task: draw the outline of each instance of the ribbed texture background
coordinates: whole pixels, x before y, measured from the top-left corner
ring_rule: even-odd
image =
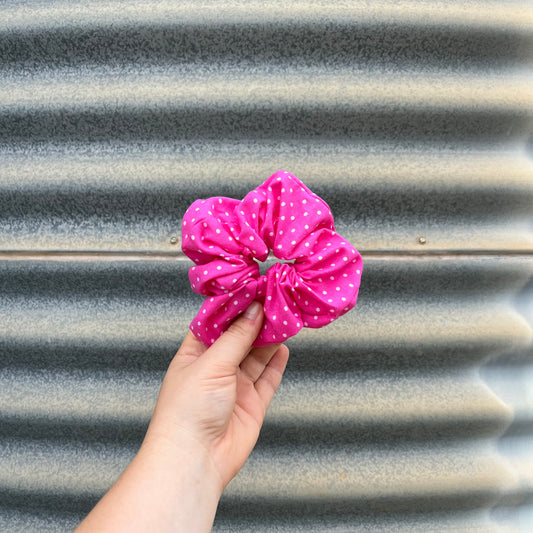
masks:
[[[163,375],[202,299],[191,291],[186,274],[191,263],[180,253],[180,223],[185,209],[197,198],[222,194],[240,199],[280,167],[293,172],[331,205],[338,231],[360,249],[366,264],[357,309],[325,329],[304,331],[288,343],[292,353],[288,368],[251,459],[225,492],[215,523],[215,532],[450,532],[524,532],[533,531],[533,8],[530,2],[318,1],[118,2],[114,1],[3,1],[0,10],[0,530],[8,532],[60,532],[72,530],[127,465],[142,440]]]

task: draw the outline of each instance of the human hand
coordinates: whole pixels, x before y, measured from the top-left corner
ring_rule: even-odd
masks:
[[[189,332],[167,371],[146,436],[138,453],[119,478],[77,529],[76,533],[105,533],[190,532],[203,533],[211,530],[219,498],[224,488],[244,464],[256,441],[267,409],[280,383],[288,358],[288,350],[283,344],[250,349],[263,323],[263,311],[261,305],[255,301],[209,349]]]
[[[220,493],[245,463],[257,440],[268,407],[279,385],[287,363],[289,352],[286,346],[277,344],[250,349],[263,323],[263,310],[259,302],[254,302],[209,349],[189,331],[184,341],[170,365],[164,380],[144,444],[149,445],[154,442],[160,447],[163,442],[180,453],[185,449],[197,454],[206,454],[218,479]]]

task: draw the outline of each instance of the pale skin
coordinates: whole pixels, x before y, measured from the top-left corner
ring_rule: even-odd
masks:
[[[251,349],[263,322],[263,308],[255,301],[209,349],[189,332],[171,363],[165,376],[148,430],[138,453],[117,481],[80,525],[74,533],[143,533],[156,531],[160,533],[201,533],[211,531],[218,502],[225,487],[243,466],[257,441],[266,411],[279,385],[290,354],[286,346],[278,344]]]

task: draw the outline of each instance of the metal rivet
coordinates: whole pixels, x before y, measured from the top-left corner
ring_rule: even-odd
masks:
[[[426,244],[426,242],[427,242],[425,237],[421,236],[418,239],[419,244],[423,244],[422,245]]]
[[[170,236],[170,244],[174,245],[178,243],[178,238],[176,236],[172,236],[171,238]]]

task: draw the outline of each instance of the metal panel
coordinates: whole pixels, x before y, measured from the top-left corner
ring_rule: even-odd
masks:
[[[469,532],[530,531],[533,527],[533,215],[533,169],[531,143],[533,127],[533,10],[529,2],[285,2],[55,2],[3,2],[0,18],[0,531],[70,531],[118,476],[142,441],[163,374],[201,300],[187,284],[188,260],[179,252],[180,219],[195,198],[216,195],[242,197],[280,167],[292,171],[330,204],[339,231],[359,248],[366,263],[357,309],[325,329],[304,331],[289,342],[292,358],[251,459],[222,496],[214,531],[303,532]]]

